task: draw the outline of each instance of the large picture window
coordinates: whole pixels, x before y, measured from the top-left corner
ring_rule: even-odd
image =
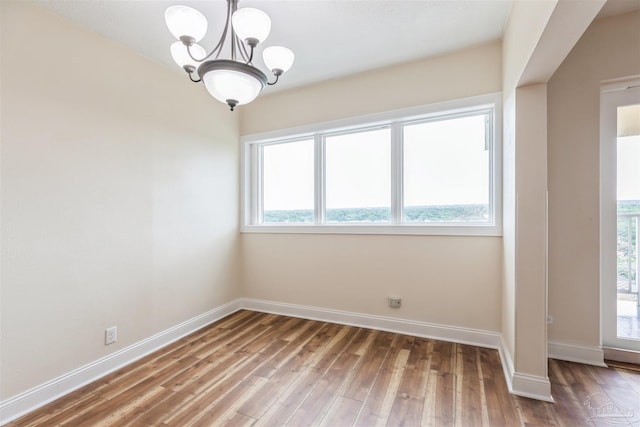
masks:
[[[265,145],[261,147],[262,153],[262,222],[267,224],[272,223],[314,223],[314,139],[307,139],[291,142]]]
[[[461,117],[444,118],[403,125],[403,191],[404,199],[403,222],[443,222],[482,223],[490,220],[490,166],[489,145],[487,141],[487,128],[490,118],[490,112],[480,111]]]
[[[404,234],[501,235],[500,175],[499,116],[499,96],[491,95],[373,116],[352,122],[346,121],[314,127],[243,137],[243,232],[365,233]]]
[[[391,154],[390,128],[386,127],[381,129],[371,130],[360,130],[343,134],[329,135],[324,138],[325,158],[326,223],[378,223],[391,221],[391,178],[390,174]]]

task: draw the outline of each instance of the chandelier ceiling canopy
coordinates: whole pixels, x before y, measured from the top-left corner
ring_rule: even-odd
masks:
[[[249,103],[255,99],[266,85],[275,85],[282,74],[290,69],[294,61],[294,53],[286,47],[274,46],[263,49],[263,61],[275,78],[273,82],[269,82],[266,74],[252,64],[255,47],[269,36],[272,22],[266,12],[253,8],[237,8],[238,0],[227,0],[227,13],[221,36],[216,45],[209,53],[201,46],[197,44],[206,34],[208,25],[205,16],[195,9],[185,6],[171,6],[165,12],[165,20],[170,31],[179,41],[172,44],[170,48],[172,57],[177,64],[186,71],[192,82],[203,82],[207,90],[216,100],[228,104],[232,111],[236,106]],[[226,45],[229,45],[230,59],[219,58]]]

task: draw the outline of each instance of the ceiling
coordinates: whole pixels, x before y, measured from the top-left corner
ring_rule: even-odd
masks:
[[[265,11],[272,19],[272,32],[263,45],[259,46],[254,65],[264,69],[260,53],[263,47],[282,44],[292,49],[296,55],[294,66],[270,91],[304,85],[363,71],[462,49],[500,39],[507,21],[512,0],[240,0],[239,7],[256,7]],[[208,50],[215,45],[222,29],[226,8],[225,0],[32,0],[69,20],[123,44],[145,56],[175,69],[177,73],[183,73],[171,59],[169,47],[175,40],[166,27],[164,20],[164,9],[175,4],[184,4],[200,10],[209,20],[209,31],[200,44]],[[640,0],[608,0],[612,2],[639,5]]]

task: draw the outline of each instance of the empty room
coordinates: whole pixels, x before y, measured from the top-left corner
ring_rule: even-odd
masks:
[[[0,426],[575,426],[640,425],[640,0],[0,0]]]

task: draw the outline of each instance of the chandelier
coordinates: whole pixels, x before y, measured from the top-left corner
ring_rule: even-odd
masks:
[[[263,61],[275,77],[274,82],[269,82],[267,76],[252,64],[255,47],[268,37],[271,27],[271,20],[265,12],[252,8],[237,8],[238,0],[227,0],[226,21],[220,38],[213,50],[209,53],[201,46],[197,44],[207,32],[207,20],[202,13],[190,7],[180,5],[168,7],[165,12],[165,21],[170,31],[179,41],[172,44],[170,48],[172,57],[177,64],[186,71],[192,82],[203,82],[209,93],[217,100],[228,105],[232,112],[236,106],[249,103],[255,99],[266,85],[273,85],[277,83],[280,76],[292,66],[294,59],[294,53],[286,47],[274,46],[263,49]],[[229,44],[230,59],[221,59],[220,55],[227,44]]]

